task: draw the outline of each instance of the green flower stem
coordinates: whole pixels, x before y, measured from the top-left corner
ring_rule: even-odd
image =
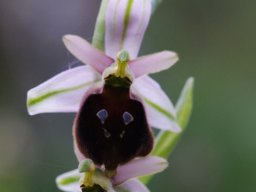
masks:
[[[159,156],[164,158],[168,158],[173,151],[177,143],[181,137],[189,121],[190,116],[191,114],[193,102],[193,90],[194,80],[192,77],[187,80],[175,107],[177,114],[177,121],[179,124],[182,130],[180,133],[175,133],[167,131],[160,131],[156,138],[154,150],[153,149],[152,155]],[[146,176],[139,179],[145,184],[147,184],[152,178],[152,176]]]
[[[188,123],[192,109],[192,105],[193,101],[192,102],[193,86],[193,78],[189,78],[185,84],[177,103],[175,107],[177,115],[177,121],[179,124],[182,130],[180,133],[176,133],[165,131],[161,131],[158,135],[156,139],[156,144],[154,149],[153,154],[167,159],[172,152],[177,142],[180,138],[186,127]]]
[[[100,50],[104,51],[105,47],[105,14],[108,2],[110,1],[108,0],[102,0],[99,12],[97,18],[94,31],[92,42],[92,45]]]

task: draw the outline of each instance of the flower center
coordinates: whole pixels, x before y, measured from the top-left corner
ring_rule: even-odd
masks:
[[[96,167],[92,160],[88,159],[84,159],[86,160],[81,161],[79,165],[79,172],[82,173],[83,173],[83,175],[80,179],[80,187],[82,191],[83,192],[106,192],[108,188],[109,189],[113,187],[112,186],[110,179],[104,175],[104,173],[98,168],[96,168]]]
[[[129,69],[128,62],[130,61],[130,57],[128,52],[124,50],[122,50],[117,54],[117,58],[115,63],[111,66],[106,69],[103,73],[103,78],[105,82],[105,84],[110,85],[114,87],[124,87],[129,88],[134,78],[134,76],[130,70]]]

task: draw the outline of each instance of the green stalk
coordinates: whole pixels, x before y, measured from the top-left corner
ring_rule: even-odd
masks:
[[[153,149],[152,155],[157,156],[159,156],[167,159],[173,151],[177,143],[181,137],[189,121],[192,110],[193,102],[193,90],[194,80],[192,77],[187,80],[175,107],[177,115],[177,121],[180,126],[182,130],[180,133],[175,133],[167,131],[160,131],[156,138],[154,150]],[[152,175],[150,176],[146,176],[141,178],[140,180],[145,184],[146,184],[152,179]]]
[[[92,42],[92,45],[100,50],[104,51],[105,47],[105,14],[108,2],[110,1],[108,0],[102,0],[99,12],[97,18],[94,31]]]

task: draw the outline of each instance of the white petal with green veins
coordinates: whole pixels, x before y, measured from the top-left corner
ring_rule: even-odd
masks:
[[[149,22],[150,17],[151,13],[151,0],[109,0],[108,6],[106,10],[106,20],[105,43],[105,52],[111,57],[115,58],[117,53],[121,50],[125,50],[128,51],[132,59],[136,58],[138,54],[143,37],[145,31]]]
[[[186,82],[184,87],[183,88],[177,103],[175,107],[177,112],[177,121],[182,129],[182,132],[178,133],[174,133],[165,131],[163,130],[159,132],[155,140],[155,145],[154,149],[151,154],[159,156],[164,158],[168,158],[171,154],[177,143],[181,137],[184,130],[185,130],[191,115],[193,104],[193,93],[194,81],[193,77],[190,77]],[[146,184],[151,180],[152,176],[147,176],[140,179],[145,184]]]
[[[81,101],[85,94],[88,89],[94,84],[100,80],[100,76],[89,66],[81,66],[71,69],[67,70],[57,75],[43,83],[32,89],[28,91],[27,98],[27,105],[29,114],[32,115],[40,113],[55,112],[77,112],[79,108]]]
[[[81,187],[80,189],[79,181],[82,176],[82,174],[78,172],[77,168],[76,170],[70,171],[60,175],[56,178],[56,183],[59,189],[63,191],[70,192],[81,192]]]
[[[179,132],[180,131],[180,127],[179,126],[176,122],[176,112],[173,105],[168,97],[161,88],[159,84],[151,78],[148,76],[143,76],[136,79],[135,79],[131,87],[132,89],[132,93],[139,96],[142,100],[143,100],[146,112],[147,118],[148,121],[150,125],[156,128],[167,130],[175,132]]]

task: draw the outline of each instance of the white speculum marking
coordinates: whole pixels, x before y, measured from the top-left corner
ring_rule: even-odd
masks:
[[[129,112],[125,111],[122,116],[123,118],[124,123],[125,125],[129,125],[133,120],[134,122],[134,118]]]
[[[108,116],[108,113],[106,109],[102,109],[98,111],[96,115],[97,115],[97,116],[100,120],[102,124],[104,124]]]
[[[102,126],[103,125],[108,117],[108,113],[106,109],[102,109],[98,111],[96,115],[97,115],[97,116],[101,122]],[[111,135],[106,128],[103,127],[104,135],[106,138],[110,138],[111,136]]]
[[[128,125],[135,120],[134,119],[134,118],[129,112],[125,111],[122,116],[124,124],[127,126]],[[125,130],[123,130],[120,135],[121,140],[123,138],[125,134]]]
[[[105,122],[108,117],[108,113],[106,109],[103,109],[99,110],[96,114],[96,115],[99,119],[102,125],[106,123]],[[128,125],[135,120],[134,119],[134,118],[129,112],[125,111],[122,116],[124,124],[127,126]],[[108,130],[103,127],[104,134],[106,138],[110,138],[111,136],[111,135],[108,131]],[[125,130],[123,130],[120,135],[120,138],[123,138],[125,133]]]

